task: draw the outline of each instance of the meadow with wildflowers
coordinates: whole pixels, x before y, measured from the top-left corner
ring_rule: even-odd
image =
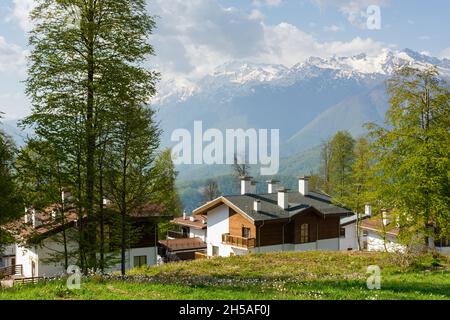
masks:
[[[450,300],[450,260],[442,256],[429,254],[417,255],[359,252],[289,252],[285,253],[254,254],[240,257],[219,258],[166,264],[161,266],[146,267],[129,271],[125,278],[116,274],[104,275],[93,275],[82,278],[81,288],[77,290],[68,290],[65,279],[55,279],[32,285],[20,286],[10,289],[0,289],[0,299],[64,299],[87,300],[99,299],[128,300],[178,300],[182,299],[195,300],[273,300],[303,300],[320,299],[333,300],[340,299],[363,300],[394,299],[423,299]],[[370,275],[367,268],[374,265],[381,267],[380,290],[368,290],[367,282]]]

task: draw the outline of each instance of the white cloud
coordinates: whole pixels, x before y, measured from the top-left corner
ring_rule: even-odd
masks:
[[[324,31],[329,32],[339,32],[344,30],[344,28],[340,26],[334,25],[329,25],[331,26],[326,26],[324,27]]]
[[[348,42],[337,41],[327,42],[321,42],[309,34],[288,23],[282,23],[275,26],[269,26],[265,27],[266,43],[268,53],[262,54],[260,58],[265,62],[276,63],[283,64],[287,66],[291,66],[312,56],[327,57],[332,55],[345,56],[354,55],[363,52],[369,55],[379,53],[383,48],[382,44],[369,38],[365,39],[357,37]]]
[[[16,72],[23,73],[26,65],[26,57],[27,51],[15,44],[8,43],[4,37],[0,36],[0,72]]]
[[[358,37],[346,42],[342,41],[321,42],[312,35],[288,23],[281,23],[277,25],[265,25],[263,15],[253,11],[249,13],[235,8],[223,8],[214,0],[193,0],[188,2],[184,0],[155,0],[150,2],[151,13],[160,17],[157,22],[158,28],[150,41],[155,45],[157,56],[151,59],[166,78],[184,78],[195,79],[213,72],[216,67],[231,60],[243,60],[247,61],[280,64],[291,66],[311,56],[351,55],[363,52],[370,54],[380,51],[383,45],[369,38],[365,39]]]
[[[389,4],[390,0],[310,0],[321,8],[330,7],[336,7],[347,19],[351,24],[360,28],[366,28],[367,13],[367,9],[369,6],[376,5],[381,7],[385,6]]]
[[[32,9],[36,6],[36,2],[33,0],[12,0],[13,4],[11,15],[6,20],[17,22],[21,28],[25,31],[30,31],[32,27],[32,24],[29,16]]]
[[[263,6],[272,7],[276,7],[280,5],[285,1],[283,0],[253,0],[252,3],[255,6],[259,7]]]

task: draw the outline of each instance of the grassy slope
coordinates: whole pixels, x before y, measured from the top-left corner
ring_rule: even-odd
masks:
[[[136,270],[130,273],[134,281],[107,280],[94,277],[83,281],[81,291],[67,291],[63,281],[57,281],[31,286],[0,291],[0,299],[450,299],[450,269],[448,260],[435,259],[430,256],[423,256],[413,262],[397,255],[374,253],[327,253],[310,252],[306,253],[284,253],[213,259],[173,264]],[[366,270],[368,265],[379,265],[382,270],[381,290],[368,290],[366,284],[367,275]]]

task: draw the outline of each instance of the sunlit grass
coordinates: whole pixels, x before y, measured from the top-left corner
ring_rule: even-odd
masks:
[[[148,300],[167,299],[171,300],[190,299],[287,299],[362,299],[366,300],[385,299],[450,299],[450,272],[448,259],[429,255],[410,258],[398,255],[382,253],[353,253],[305,252],[296,253],[255,254],[242,257],[221,258],[169,264],[132,270],[126,280],[121,280],[117,277],[99,277],[83,278],[80,290],[68,290],[63,280],[59,280],[11,289],[0,290],[0,299],[143,299]],[[368,275],[367,270],[368,265],[377,265],[382,269],[381,290],[369,290],[366,283]]]

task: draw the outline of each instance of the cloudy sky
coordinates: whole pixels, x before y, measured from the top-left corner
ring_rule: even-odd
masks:
[[[148,62],[149,66],[162,72],[165,79],[176,79],[180,83],[192,81],[212,72],[215,67],[231,60],[280,64],[290,66],[312,56],[351,55],[361,53],[376,54],[385,48],[394,50],[408,48],[440,57],[450,57],[450,22],[448,15],[450,4],[448,0],[242,0],[153,0],[148,3],[149,12],[157,16],[158,28],[150,40],[155,46],[157,55]],[[30,111],[29,103],[23,93],[23,81],[26,77],[27,37],[27,32],[32,27],[28,19],[28,13],[33,4],[33,0],[0,0],[0,110],[10,119],[23,117]],[[371,30],[367,29],[367,7],[377,5],[381,10],[381,30]]]

